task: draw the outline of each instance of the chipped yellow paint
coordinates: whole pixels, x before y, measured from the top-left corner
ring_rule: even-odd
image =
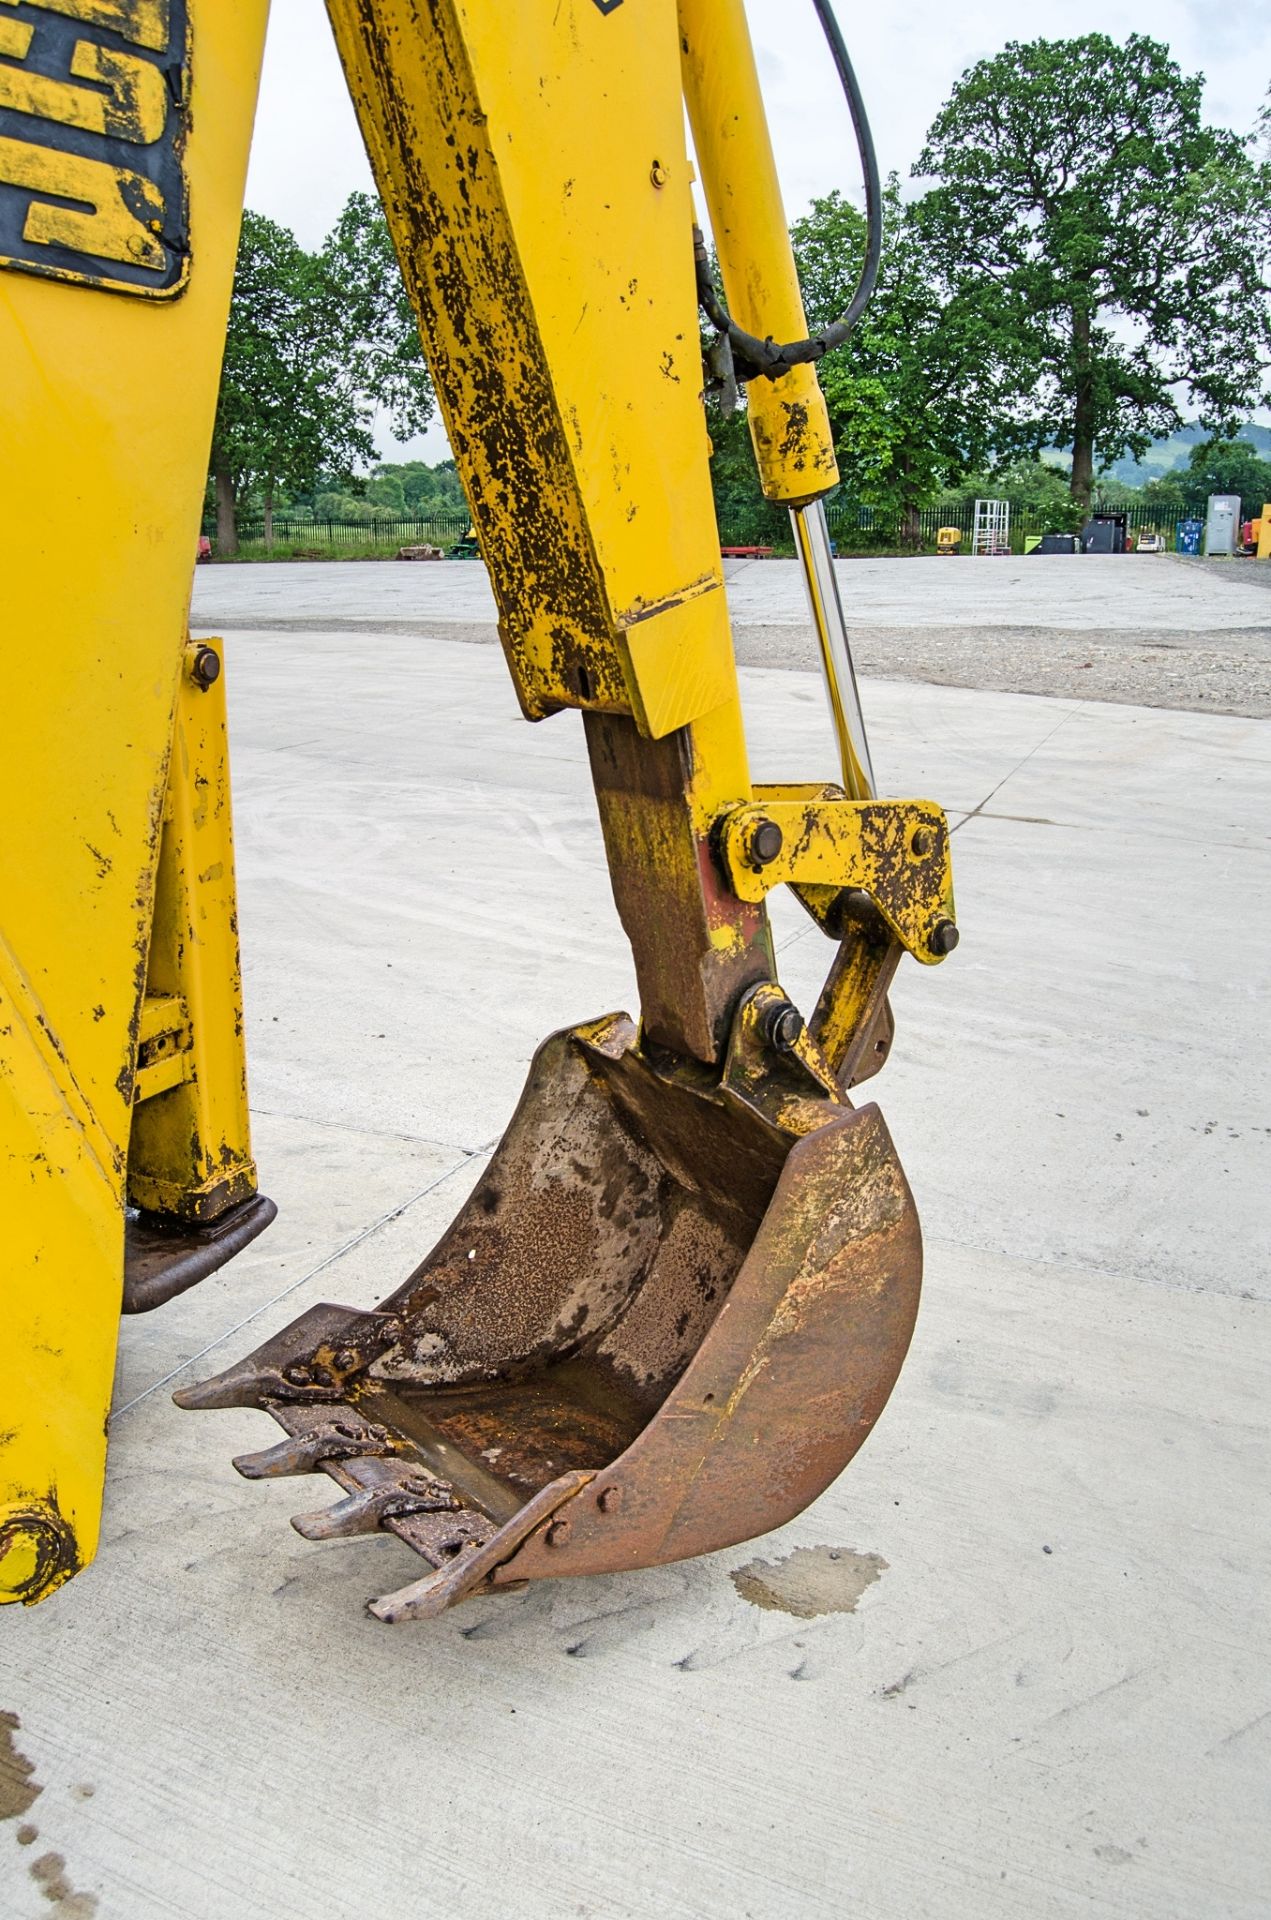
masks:
[[[788,341],[805,338],[807,327],[743,0],[679,0],[684,89],[727,302],[734,321],[756,337]],[[839,478],[828,414],[813,366],[795,367],[778,380],[756,379],[747,388],[748,419],[763,490],[768,499],[796,506],[821,497]]]
[[[88,209],[32,203],[23,226],[23,238],[38,245],[62,246],[117,262],[134,262],[142,266],[161,267],[166,254],[146,223],[163,218],[163,200],[153,184],[138,173],[95,160],[0,137],[0,182],[87,204]],[[133,211],[130,201],[141,209],[142,217]]]
[[[803,798],[791,798],[788,789],[758,789],[753,804],[737,808],[722,823],[721,846],[733,889],[742,900],[760,901],[777,885],[864,891],[870,895],[898,942],[924,964],[934,964],[946,956],[931,940],[938,925],[955,920],[947,820],[937,804],[923,800],[856,801],[824,795],[815,788]],[[756,836],[763,827],[780,829],[780,850],[764,861],[756,853]]]
[[[698,319],[690,234],[692,211],[674,0],[645,0],[604,12],[590,0],[519,0],[514,17],[484,0],[436,0],[423,32],[417,0],[329,0],[329,12],[409,290],[417,309],[448,431],[491,573],[509,664],[525,711],[534,718],[566,705],[634,715],[645,732],[659,738],[734,697],[735,682],[703,425]]]
[[[37,0],[43,10],[95,27],[106,28],[133,44],[155,51],[163,51],[168,44],[170,8],[167,0]],[[0,0],[0,4],[17,5],[22,0]]]
[[[167,116],[168,98],[164,75],[153,62],[87,41],[79,41],[73,51],[70,69],[73,78],[93,83],[84,87],[16,67],[0,66],[0,106],[65,125],[138,144],[149,144],[161,136]],[[34,31],[33,25],[0,19],[0,54],[16,60],[25,60]]]
[[[185,157],[191,188],[191,279],[179,301],[106,299],[95,288],[30,272],[0,275],[0,364],[4,369],[5,457],[0,464],[0,525],[22,564],[7,577],[0,692],[7,746],[0,768],[0,1177],[5,1323],[0,1355],[0,1599],[38,1599],[95,1552],[122,1281],[126,1155],[167,766],[266,10],[264,0],[196,4],[191,130]],[[118,33],[129,45],[163,49],[170,15],[162,0],[66,1],[47,10]],[[96,205],[97,185],[66,172],[57,189]]]
[[[0,187],[8,188],[2,267],[152,299],[170,299],[182,293],[189,269],[184,155],[188,130],[190,40],[184,8],[162,0],[25,0],[22,17],[7,17],[0,0],[0,108],[7,122],[0,144]],[[93,144],[104,139],[116,144],[104,154]]]

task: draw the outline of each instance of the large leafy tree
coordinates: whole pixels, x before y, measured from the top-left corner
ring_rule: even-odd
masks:
[[[980,310],[985,348],[1011,402],[1003,436],[1023,453],[1051,444],[1072,448],[1071,492],[1083,506],[1090,500],[1096,464],[1142,452],[1181,423],[1180,403],[1190,394],[1207,428],[1230,432],[1260,399],[1270,334],[1263,272],[1269,235],[1259,204],[1259,171],[1241,138],[1203,123],[1200,76],[1184,77],[1163,44],[1137,34],[1119,44],[1100,33],[1066,41],[1014,43],[967,71],[935,121],[914,172],[935,182],[916,207],[919,230],[951,298]]]
[[[257,488],[263,497],[268,534],[276,489],[310,486],[323,467],[344,471],[375,456],[364,409],[348,375],[346,332],[329,277],[286,228],[248,210],[242,223],[211,453],[211,473],[215,489],[219,553],[227,556],[237,550],[237,511],[249,489]]]
[[[309,254],[288,230],[258,214],[245,212],[240,239],[210,463],[217,511],[218,551],[225,556],[237,551],[237,513],[248,492],[260,495],[269,540],[274,504],[280,490],[309,492],[323,476],[347,478],[376,459],[372,426],[376,406],[386,409],[400,439],[419,431],[432,413],[431,387],[382,214],[367,195],[354,194],[321,252]]]
[[[885,191],[883,256],[875,295],[845,347],[827,357],[819,368],[847,492],[913,543],[917,537],[919,512],[945,487],[988,454],[993,438],[995,361],[983,349],[984,318],[974,302],[946,299],[934,278],[911,211],[903,205],[894,175]],[[812,202],[810,213],[793,224],[792,239],[811,326],[820,328],[848,306],[865,249],[865,220],[838,191]]]
[[[961,506],[970,512],[977,497],[1003,497],[1009,500],[1013,511],[1040,520],[1046,531],[1078,531],[1085,517],[1085,510],[1073,499],[1063,470],[1040,460],[1022,458],[995,465],[992,471],[966,474],[958,490]]]
[[[1251,442],[1242,439],[1213,441],[1198,445],[1191,452],[1184,482],[1188,496],[1199,498],[1215,493],[1238,495],[1253,517],[1260,513],[1262,505],[1271,500],[1271,462],[1263,458]]]
[[[357,190],[350,195],[321,252],[322,266],[340,306],[351,379],[357,390],[389,413],[394,436],[402,441],[422,432],[434,413],[434,396],[423,358],[417,320],[408,299],[382,207],[374,197]]]

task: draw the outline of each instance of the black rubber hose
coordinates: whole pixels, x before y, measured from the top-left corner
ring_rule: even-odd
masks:
[[[862,95],[830,0],[812,0],[848,103],[864,177],[867,226],[866,255],[854,294],[844,314],[812,338],[785,344],[751,335],[734,322],[723,307],[713,283],[703,248],[698,256],[697,281],[702,308],[717,331],[726,334],[732,348],[739,380],[757,377],[776,378],[795,365],[819,361],[828,352],[844,343],[867,305],[876,285],[883,242],[883,205],[877,159]]]

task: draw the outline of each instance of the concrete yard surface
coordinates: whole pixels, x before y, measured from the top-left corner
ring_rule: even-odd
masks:
[[[901,968],[892,1061],[867,1091],[886,1114],[924,1216],[928,1271],[914,1347],[876,1432],[840,1481],[781,1533],[687,1564],[482,1598],[430,1624],[387,1629],[363,1603],[415,1576],[422,1563],[390,1537],[314,1546],[286,1523],[335,1494],[324,1478],[247,1484],[229,1459],[278,1435],[261,1414],[177,1412],[172,1386],[214,1372],[321,1299],[370,1306],[404,1278],[449,1220],[510,1115],[534,1047],[553,1028],[633,1002],[629,956],[613,909],[577,716],[524,724],[498,651],[432,633],[292,627],[284,568],[233,575],[284,587],[278,627],[234,627],[227,648],[255,1142],[279,1221],[242,1258],[181,1300],[122,1326],[102,1548],[96,1564],[40,1608],[0,1612],[0,1910],[8,1920],[564,1920],[1249,1920],[1271,1913],[1268,1166],[1271,730],[1255,719],[875,679],[865,694],[883,788],[933,796],[951,812],[962,945],[942,968]],[[811,779],[834,773],[822,689],[810,672],[750,667],[742,674],[757,777]],[[783,982],[808,1009],[831,951],[792,902],[774,908]]]

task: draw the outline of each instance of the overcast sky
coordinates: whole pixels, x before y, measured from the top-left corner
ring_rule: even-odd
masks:
[[[1026,10],[1026,25],[1014,0],[981,0],[951,10],[945,0],[917,0],[868,9],[841,1],[839,15],[866,100],[882,169],[907,175],[933,117],[966,66],[997,51],[1009,38],[1064,37],[1094,31],[1149,34],[1168,43],[1184,72],[1206,74],[1205,116],[1242,133],[1250,131],[1271,79],[1271,8],[1264,4],[1209,6],[1194,0],[1124,0],[1115,8],[1085,0],[1042,0]],[[291,228],[304,245],[314,248],[332,226],[349,191],[372,182],[321,0],[273,0],[247,197],[248,205]],[[793,218],[813,195],[859,185],[850,129],[809,0],[747,0],[788,211]],[[438,428],[405,449],[383,435],[385,458],[445,457],[445,439]],[[517,0],[491,0],[512,8]]]

